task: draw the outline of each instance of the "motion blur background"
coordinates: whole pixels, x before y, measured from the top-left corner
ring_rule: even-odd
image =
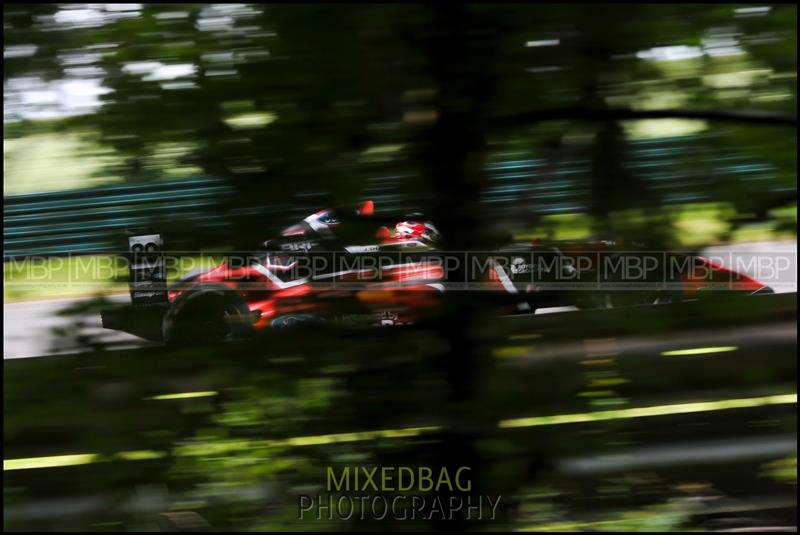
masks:
[[[207,254],[247,249],[318,208],[373,198],[377,211],[424,211],[437,221],[450,248],[487,249],[503,239],[640,239],[651,247],[796,254],[796,6],[787,5],[472,5],[468,6],[179,4],[6,4],[4,8],[4,512],[8,529],[357,529],[361,523],[297,521],[297,494],[322,492],[326,466],[336,464],[471,465],[479,492],[503,495],[499,520],[458,525],[473,529],[674,529],[796,525],[796,284],[787,293],[746,301],[677,304],[638,311],[588,311],[502,321],[462,302],[459,317],[440,328],[348,334],[332,330],[311,337],[270,339],[218,348],[166,349],[100,331],[96,309],[125,291],[125,279],[72,270],[77,259],[106,258],[125,249],[125,228],[160,228],[169,248]],[[22,260],[41,258],[48,280],[31,284]],[[445,529],[439,524],[401,522],[394,529]],[[351,435],[356,432],[401,429],[401,433]]]

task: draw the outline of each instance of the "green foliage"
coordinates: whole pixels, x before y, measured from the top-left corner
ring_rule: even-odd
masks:
[[[4,6],[6,139],[86,132],[111,155],[97,174],[140,182],[191,168],[229,180],[240,193],[223,207],[239,225],[230,242],[264,240],[266,204],[272,220],[293,208],[357,201],[368,193],[397,208],[429,208],[454,249],[493,245],[489,227],[581,238],[591,233],[631,236],[662,246],[678,242],[687,225],[683,206],[695,205],[706,224],[688,230],[704,240],[735,233],[733,218],[742,215],[758,220],[796,200],[796,133],[792,128],[716,122],[585,120],[542,121],[542,109],[751,109],[796,114],[796,6],[773,6],[748,13],[739,5],[332,5],[146,4],[138,8],[30,4]],[[724,299],[636,309],[590,311],[498,321],[467,295],[447,293],[448,314],[432,327],[356,334],[325,329],[225,346],[106,351],[91,335],[77,342],[96,351],[56,358],[18,359],[5,366],[5,444],[9,459],[77,453],[81,466],[10,471],[6,502],[16,516],[7,526],[158,528],[153,517],[222,529],[309,529],[296,521],[297,495],[320,491],[324,467],[336,463],[473,466],[480,491],[518,498],[499,521],[509,528],[608,526],[633,530],[686,528],[684,514],[668,503],[679,482],[704,478],[745,494],[769,477],[730,478],[730,466],[669,464],[639,473],[579,478],[560,472],[560,460],[616,454],[724,435],[734,444],[758,434],[730,404],[731,398],[792,397],[796,364],[786,326],[796,315],[796,304],[779,295],[744,302]],[[105,89],[101,106],[45,126],[27,118],[40,111],[13,83],[96,77]],[[663,358],[662,349],[692,347],[704,339],[697,326],[743,339],[737,350],[707,357]],[[54,497],[101,497],[101,513],[63,519],[29,514]],[[785,435],[795,430],[796,416],[783,403],[761,407],[747,420]],[[626,409],[703,401],[710,418],[693,413],[628,418]],[[570,420],[595,409],[586,380],[625,379],[591,392],[615,404],[596,420]],[[776,337],[755,340],[736,331],[759,322]],[[498,424],[522,416],[540,423],[529,428],[507,428]],[[510,162],[528,168],[489,174],[485,166]],[[571,522],[574,512],[601,509],[610,514]],[[530,121],[510,127],[507,120],[531,112]],[[445,530],[443,525],[408,524],[399,527]],[[605,348],[588,370],[591,347]],[[312,528],[343,528],[322,522]]]
[[[700,159],[689,151],[672,155],[673,162],[693,170],[697,178],[683,187],[684,194],[712,195],[708,200],[730,202],[741,212],[760,211],[795,182],[796,136],[789,130],[748,125],[736,128],[709,123],[672,123],[668,120],[627,123],[624,130],[604,124],[543,123],[516,130],[495,128],[492,118],[540,109],[574,105],[724,109],[750,108],[796,114],[796,6],[780,5],[754,13],[739,5],[584,6],[468,6],[462,10],[406,5],[339,6],[285,5],[144,4],[139,11],[100,11],[64,22],[78,7],[12,5],[6,8],[5,47],[36,45],[33,55],[13,55],[6,62],[5,81],[33,75],[52,80],[92,72],[108,90],[97,112],[71,118],[62,128],[90,128],[116,157],[107,160],[99,175],[140,181],[192,171],[228,177],[242,189],[236,206],[291,203],[303,196],[318,205],[355,200],[364,195],[370,178],[387,171],[400,177],[382,191],[408,205],[427,203],[440,192],[430,182],[441,173],[460,197],[461,169],[440,170],[429,160],[446,156],[426,153],[431,128],[453,109],[475,110],[470,122],[491,147],[485,156],[475,147],[461,146],[476,161],[513,151],[520,159],[543,158],[553,170],[570,157],[588,158],[589,168],[570,195],[585,201],[597,231],[616,232],[608,212],[641,207],[651,212],[664,202],[663,191],[628,165],[631,153],[625,142],[633,136],[665,136],[680,132],[714,132],[717,136],[711,146],[697,138]],[[745,150],[751,160],[766,161],[773,168],[764,179],[714,170],[709,154]],[[535,223],[539,202],[527,199],[510,202],[504,217]],[[663,228],[669,241],[670,226],[656,213],[644,229]],[[547,172],[530,176],[535,183],[557,180]],[[474,176],[476,193],[485,188],[485,175]],[[153,62],[175,69],[170,75]]]

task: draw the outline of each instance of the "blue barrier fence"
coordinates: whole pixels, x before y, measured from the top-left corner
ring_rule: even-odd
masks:
[[[81,254],[125,250],[124,230],[156,224],[160,228],[184,224],[199,232],[226,230],[236,216],[258,213],[268,217],[279,215],[300,217],[320,208],[309,198],[299,198],[289,205],[256,206],[231,213],[218,208],[235,192],[230,182],[220,178],[198,177],[185,179],[109,186],[77,190],[28,194],[4,197],[4,258],[32,255]],[[772,189],[781,192],[773,167],[755,156],[732,149],[720,151],[707,142],[715,139],[710,134],[640,140],[630,143],[630,160],[626,163],[660,199],[661,204],[711,201],[720,183],[730,187],[736,182],[763,195],[769,193],[764,186],[770,183]],[[525,210],[542,215],[585,211],[591,203],[589,159],[567,154],[555,167],[545,159],[511,159],[488,164],[489,183],[483,193],[483,201],[490,215],[500,217],[504,212]],[[386,169],[375,168],[366,183],[365,198],[373,198],[380,209],[403,209],[406,200],[394,187],[408,176],[393,175]],[[782,188],[797,188],[789,183]]]
[[[214,212],[213,207],[232,192],[232,188],[219,178],[200,177],[188,179],[99,187],[95,188],[4,197],[4,258],[31,255],[52,255],[68,253],[86,253],[119,250],[127,246],[121,239],[126,229],[149,225],[156,220],[194,224],[201,228],[226,224],[223,215]]]

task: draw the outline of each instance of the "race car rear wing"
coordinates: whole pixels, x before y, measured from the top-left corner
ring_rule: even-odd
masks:
[[[129,260],[129,287],[132,306],[138,306],[159,305],[168,303],[167,283],[162,238],[160,234],[140,234],[128,236]]]

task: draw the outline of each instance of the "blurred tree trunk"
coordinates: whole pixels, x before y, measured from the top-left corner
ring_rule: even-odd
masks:
[[[671,233],[671,225],[662,215],[647,184],[638,173],[629,166],[630,158],[627,137],[619,117],[610,116],[595,125],[595,137],[590,156],[590,187],[591,199],[589,209],[595,234],[603,238],[646,239],[651,246],[659,248],[665,246]],[[609,91],[604,85],[612,85],[619,68],[611,58],[615,53],[613,42],[608,40],[605,25],[599,25],[591,11],[585,11],[579,19],[582,37],[580,43],[579,107],[603,113],[609,109],[605,97]],[[635,208],[644,208],[646,215],[638,224],[632,218],[625,218],[625,228],[619,228],[611,217],[613,213]]]
[[[482,33],[489,25],[475,14],[469,5],[442,5],[434,8],[436,23],[427,46],[437,93],[435,100],[437,119],[423,140],[422,162],[434,194],[434,217],[444,237],[446,249],[452,251],[481,250],[489,247],[481,216],[480,193],[487,180],[485,172],[486,151],[485,116],[493,85],[492,68],[492,33]],[[440,334],[448,343],[449,351],[442,355],[438,369],[446,377],[449,388],[449,402],[443,416],[449,430],[443,438],[437,464],[455,470],[462,466],[472,467],[473,491],[480,492],[480,474],[483,467],[474,445],[482,427],[481,407],[478,383],[491,365],[491,357],[475,340],[475,329],[480,324],[481,308],[468,292],[454,290],[446,294],[448,311],[440,327]],[[468,266],[461,265],[449,274],[450,281],[464,281],[468,274]],[[463,528],[466,520],[459,517],[449,527],[439,524],[437,528],[443,530]]]
[[[595,138],[591,153],[590,174],[590,187],[591,197],[589,212],[592,217],[595,232],[606,237],[613,232],[609,216],[612,211],[624,208],[631,196],[636,196],[640,187],[635,176],[627,172],[623,164],[625,137],[623,129],[616,119],[610,119],[595,125]],[[579,93],[579,104],[587,108],[602,109],[606,108],[602,85],[614,65],[609,65],[611,52],[608,42],[603,36],[606,28],[597,28],[598,21],[584,13],[579,19],[580,33],[579,58],[580,56]]]

